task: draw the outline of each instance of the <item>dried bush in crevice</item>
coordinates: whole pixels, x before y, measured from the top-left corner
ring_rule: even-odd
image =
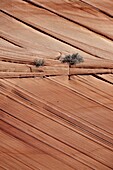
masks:
[[[37,67],[44,66],[44,59],[35,59],[34,61],[34,65]]]
[[[59,60],[63,63],[68,63],[69,65],[69,66],[78,64],[82,62],[84,62],[83,57],[78,54],[77,52],[76,54],[69,55],[71,54],[64,56],[66,57],[64,57]]]
[[[71,54],[73,55],[69,54],[64,57],[59,59],[62,63],[68,63],[69,67],[70,68],[71,68],[71,65],[75,65],[80,63],[83,62],[84,62],[83,57],[77,53],[75,54]],[[69,81],[70,79],[71,74],[70,76],[70,70],[69,68],[69,73],[68,77]]]

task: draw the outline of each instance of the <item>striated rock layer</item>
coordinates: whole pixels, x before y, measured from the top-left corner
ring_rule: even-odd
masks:
[[[15,0],[0,0],[0,7],[1,11],[0,16],[0,81],[0,136],[0,170],[32,170],[92,170],[108,170],[113,169],[113,18],[113,2],[109,0],[104,0],[100,1],[94,0]],[[62,63],[60,59],[64,56],[78,53],[83,57],[84,62],[69,67],[68,63]],[[36,67],[36,61],[44,60],[44,64],[39,67]]]

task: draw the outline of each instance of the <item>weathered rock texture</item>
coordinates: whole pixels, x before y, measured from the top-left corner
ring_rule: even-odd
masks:
[[[104,0],[100,1],[96,0],[0,0],[0,7],[1,11],[0,16],[0,37],[1,35],[0,44],[0,115],[1,121],[0,126],[1,130],[0,135],[0,169],[17,170],[76,170],[89,170],[93,169],[98,170],[108,170],[113,169],[113,9],[113,2],[109,0]],[[66,55],[74,53],[78,53],[84,58],[84,62],[73,66],[69,68],[68,64],[62,63],[58,60]],[[34,62],[37,59],[44,59],[44,65],[37,68]],[[67,80],[70,74],[72,80]]]

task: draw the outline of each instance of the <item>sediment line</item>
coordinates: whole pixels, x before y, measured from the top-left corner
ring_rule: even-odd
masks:
[[[68,147],[69,147],[74,150],[76,150],[82,154],[85,155],[90,158],[109,168],[112,168],[103,162],[90,155],[87,153],[85,153],[81,150],[77,148],[76,148],[73,146],[56,137],[50,136],[52,135],[45,132],[41,131],[46,135],[48,135],[48,136],[53,138],[55,140],[59,142],[60,142]],[[61,149],[55,146],[54,146],[47,142],[34,136],[34,135],[29,134],[31,133],[26,132],[21,129],[17,127],[16,126],[16,130],[20,131],[20,132],[24,133],[24,138],[26,134],[27,135],[30,137],[31,137],[36,140],[46,145],[47,146],[48,146],[68,156],[76,160],[79,160],[77,159],[64,151]],[[19,136],[17,135],[18,133],[17,134],[13,132],[14,131],[10,129],[12,128],[7,128],[7,129],[2,126],[2,127],[1,129],[6,132],[10,134],[11,135],[12,135],[17,138],[31,145],[32,146],[34,146],[32,142],[32,145],[30,141],[30,143]],[[13,128],[15,129],[15,126],[9,123],[4,120],[1,121],[8,124],[6,125],[9,125]],[[39,130],[36,128],[35,128],[35,129]],[[86,165],[88,166],[87,163]],[[81,163],[83,163],[82,161]],[[80,160],[79,161],[80,163]]]
[[[57,159],[59,158],[55,155],[53,155],[50,151],[49,153],[43,149],[38,147],[38,145],[36,143],[37,140],[40,144],[41,143],[43,145],[45,145],[50,148],[56,150],[56,151],[61,153],[62,154],[67,156],[72,159],[77,161],[84,165],[92,169],[94,168],[91,168],[92,167],[87,164],[83,162],[79,159],[76,158],[69,153],[67,153],[63,150],[48,143],[43,141],[44,140],[38,139],[34,136],[24,131],[19,128],[16,127],[16,130],[22,134],[23,135],[17,136],[18,133],[14,133],[13,130],[14,129],[15,129],[15,126],[14,126],[7,122],[3,120],[2,121],[3,123],[1,124],[4,124],[5,123],[8,128],[10,125],[10,129],[12,129],[11,131],[7,130],[9,129],[5,127],[5,129],[2,125],[2,128],[1,128],[4,132],[9,134],[18,139],[35,148],[37,148],[42,151],[46,154],[47,154],[55,158],[56,159],[61,161],[61,159]],[[105,165],[97,160],[96,160],[93,158],[94,160],[105,166],[109,168],[107,165]],[[24,140],[26,139],[21,136],[24,136],[30,139],[33,139],[31,140]],[[32,143],[29,141],[33,141],[36,140],[35,142],[32,142]],[[58,142],[60,142],[59,139]],[[68,144],[67,147],[69,147]],[[85,155],[87,156],[86,153]],[[65,144],[64,142],[63,144]],[[79,150],[78,152],[80,152]]]
[[[51,106],[46,104],[45,103],[44,109],[48,111],[53,115],[55,115],[62,120],[63,120],[68,123],[67,126],[65,123],[61,122],[59,122],[60,121],[53,118],[49,115],[49,116],[42,113],[43,112],[38,112],[42,115],[53,121],[57,122],[59,124],[60,124],[65,127],[68,128],[73,131],[81,135],[86,138],[96,142],[97,143],[98,143],[103,146],[111,150],[113,149],[112,147],[113,145],[111,141],[112,141],[112,139],[101,133],[93,129],[81,122],[76,120],[76,119],[71,118],[65,114],[61,113],[62,112],[57,110],[57,111],[56,113],[56,109],[51,107]],[[37,112],[36,108],[30,106],[29,103],[25,103],[26,101],[31,103],[33,104],[31,100],[27,98],[31,97],[30,98],[32,99],[34,97],[30,96],[29,97],[28,91],[26,97],[24,95],[26,94],[21,91],[22,99],[23,99],[24,96],[24,103],[22,101],[22,105],[24,105],[24,106],[29,108],[30,109],[35,111],[36,112]],[[18,103],[20,103],[20,100],[19,100],[14,97],[10,96],[10,98]],[[72,126],[70,127],[68,126],[69,123]],[[19,94],[20,89],[17,89]],[[44,104],[42,101],[40,101],[42,105],[43,104]],[[9,84],[11,83],[7,83],[11,86],[13,86]],[[106,140],[106,136],[107,138],[109,140]],[[79,132],[75,131],[78,130]],[[5,95],[4,92],[3,95]],[[39,101],[36,99],[35,99],[35,100]],[[15,94],[17,95],[16,92]],[[5,88],[4,86],[3,88]],[[100,137],[99,135],[100,133]],[[102,137],[103,135],[103,139]]]
[[[75,92],[80,95],[83,96],[83,97],[88,99],[106,108],[111,111],[113,111],[113,109],[100,102],[99,102],[88,96],[82,93],[77,90],[74,89],[70,87],[67,87],[67,85],[65,85],[62,83],[55,80],[53,80],[49,79],[52,81],[65,87],[68,89],[69,89],[74,92]]]

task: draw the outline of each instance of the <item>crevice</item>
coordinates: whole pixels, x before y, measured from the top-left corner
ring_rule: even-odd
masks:
[[[30,65],[26,64],[26,65],[30,70],[30,72],[34,72],[33,71]],[[34,64],[35,63],[31,64],[34,65]]]
[[[37,3],[37,5],[35,2],[28,0],[21,0],[28,3],[41,9],[46,9],[46,8]],[[49,11],[51,12],[52,11],[48,10]]]
[[[25,101],[30,102],[32,102],[30,100],[23,95],[20,91],[13,89],[12,88],[12,92],[17,96]]]
[[[54,14],[56,14],[56,15],[69,21],[79,25],[92,32],[100,36],[100,35],[105,38],[110,39],[108,40],[113,41],[113,39],[108,36],[103,34],[103,33],[97,31],[91,28],[90,27],[83,24],[78,21],[73,21],[75,20],[71,19],[60,13],[56,12],[56,10],[49,8],[45,6],[38,2],[37,3],[33,2],[32,2],[29,0],[21,0],[28,3],[37,7],[39,7],[48,11]]]
[[[2,39],[18,47],[23,48],[23,47],[15,43],[10,40],[7,39],[2,36],[1,37]]]
[[[89,3],[84,1],[85,0],[78,0],[82,2],[83,2],[83,3],[88,5],[99,11],[101,13],[102,13],[107,16],[111,18],[113,18],[113,16],[107,12],[104,11],[99,8],[98,8],[95,6]]]
[[[98,79],[110,84],[113,85],[113,83],[111,81],[107,80],[104,78],[103,78],[96,74],[93,74],[92,76]]]

